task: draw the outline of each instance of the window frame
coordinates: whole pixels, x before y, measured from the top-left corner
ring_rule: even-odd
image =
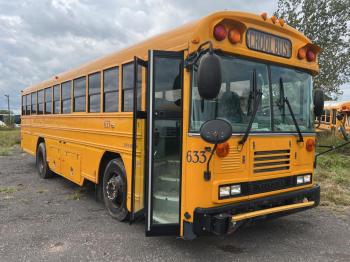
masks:
[[[86,101],[87,93],[86,95],[87,83],[87,78],[86,76],[83,76],[73,79],[72,84],[72,89],[73,97],[72,95],[73,105],[71,109],[71,112],[74,113],[85,113],[86,111]],[[76,86],[75,82],[80,80],[83,79],[84,85],[84,91],[82,95],[75,95],[76,91],[75,90]],[[84,106],[82,110],[76,110],[76,99],[78,99],[79,98],[84,98]]]
[[[38,90],[37,93],[37,115],[43,115],[44,113],[45,97],[45,93],[44,89],[40,89],[42,90]],[[40,105],[42,105],[42,111],[39,112]],[[41,94],[42,95],[42,99],[41,103],[39,100]]]
[[[72,84],[73,86],[72,80],[67,80],[69,81],[62,82],[60,85],[60,97],[61,111],[60,109],[61,114],[68,114],[72,113]],[[69,98],[67,98],[63,99],[63,90],[62,92],[64,85],[65,84],[67,83],[70,83],[70,90],[69,94],[70,94]],[[70,102],[70,111],[66,113],[64,113],[63,107],[63,103],[69,100]]]
[[[21,107],[22,111],[22,115],[26,115],[26,96],[24,95],[20,96],[22,97],[22,109]],[[24,102],[25,100],[25,104]]]
[[[92,73],[87,76],[87,112],[90,113],[101,113],[101,91],[102,85],[101,81],[103,77],[101,71],[97,71],[99,72]],[[99,91],[95,93],[90,93],[90,77],[95,76],[95,75],[99,75]],[[98,111],[94,112],[91,111],[90,102],[90,97],[93,96],[97,96],[95,95],[99,95],[99,107]]]
[[[119,111],[120,93],[120,68],[119,65],[104,69],[102,72],[102,84],[103,92],[100,94],[103,96],[102,99],[102,112],[105,113],[112,113],[121,112]],[[117,84],[116,89],[106,91],[105,89],[105,85],[106,73],[108,71],[113,71],[111,70],[116,70],[117,81],[116,82]],[[106,111],[106,100],[105,98],[107,94],[111,94],[109,93],[116,93],[117,95],[116,104],[117,102],[117,107],[116,111]]]
[[[263,61],[259,59],[245,57],[230,53],[222,51],[218,51],[217,54],[223,55],[225,56],[229,56],[246,60],[265,64],[268,68],[269,73],[268,77],[270,82],[271,76],[271,66],[281,66],[280,64],[272,62],[273,61]],[[192,93],[193,75],[193,71],[191,68],[190,73],[190,80],[189,78],[190,83],[189,90],[189,99],[188,104],[189,108],[188,113],[188,122],[187,133],[191,135],[198,135],[199,133],[200,132],[195,132],[190,129],[191,125],[192,103]],[[291,131],[279,132],[281,131],[276,132],[274,128],[274,125],[272,125],[272,131],[263,132],[257,131],[252,131],[249,133],[254,134],[294,134],[297,132],[295,131],[289,132]],[[292,66],[293,65],[283,65],[283,68],[287,68],[297,70],[312,75],[310,71]],[[314,134],[316,133],[316,129],[314,126],[313,131],[302,131],[303,134]],[[242,135],[243,133],[244,132],[240,133],[234,132],[232,134],[233,136]],[[270,83],[270,96],[272,95],[272,84]],[[271,122],[273,122],[273,114],[271,111]],[[313,127],[315,123],[315,120],[313,120]],[[320,123],[326,123],[324,122],[320,121],[322,122]],[[270,101],[272,102],[271,99],[270,97]]]
[[[31,94],[31,116],[32,114],[35,115],[37,114],[37,91],[33,92]],[[33,94],[35,97],[35,104],[33,102]],[[35,106],[35,114],[33,108]]]
[[[124,88],[124,68],[131,65],[132,71],[132,76],[134,79],[135,73],[135,69],[134,62],[132,61],[130,62],[129,62],[122,64],[122,69],[121,78],[122,76],[121,83],[122,86],[121,91],[121,112],[126,112],[124,113],[133,112],[133,108],[134,98],[133,99],[134,93],[133,91],[134,87],[134,80],[133,78],[132,85],[132,86],[128,88]],[[125,97],[124,92],[126,91],[130,91],[131,89],[133,96],[132,94],[131,104],[132,102],[132,107],[131,111],[125,111],[124,108]]]
[[[30,93],[26,95],[26,115],[31,115],[31,93]],[[28,103],[29,101],[29,105]]]
[[[61,103],[61,85],[59,84],[57,84],[52,86],[52,114],[61,114],[61,109],[62,111],[61,106],[62,106]],[[58,96],[58,100],[55,100],[55,89],[56,87],[59,93]],[[59,106],[59,108],[58,112],[56,112],[55,107],[55,103],[58,102]]]
[[[45,99],[44,104],[44,114],[53,114],[53,87],[51,86],[52,87],[48,87],[44,89],[44,97]],[[51,103],[51,111],[48,113],[47,109],[46,111],[47,105],[47,103]],[[50,98],[51,97],[49,101],[47,99],[47,90],[51,90],[51,94]]]

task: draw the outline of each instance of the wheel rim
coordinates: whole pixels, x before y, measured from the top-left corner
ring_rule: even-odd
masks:
[[[112,205],[113,203],[113,206],[119,208],[122,206],[123,200],[123,182],[121,177],[116,173],[112,173],[106,185],[106,194],[107,198]]]

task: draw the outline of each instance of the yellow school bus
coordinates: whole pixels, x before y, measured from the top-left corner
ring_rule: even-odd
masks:
[[[284,215],[318,206],[320,197],[320,187],[313,182],[315,146],[312,76],[318,73],[317,55],[320,49],[302,34],[278,18],[232,11],[224,11],[215,13],[125,49],[56,76],[22,91],[22,112],[21,145],[23,150],[35,156],[39,175],[48,179],[54,172],[81,186],[88,180],[96,184],[97,195],[102,198],[110,215],[122,222],[145,218],[146,236],[175,235],[188,240],[209,233],[220,235],[232,232],[243,223],[258,219]]]
[[[350,101],[337,102],[335,101],[326,101],[325,104],[324,109],[320,118],[317,122],[316,126],[318,131],[323,132],[321,131],[335,132],[338,130],[341,125],[343,125],[348,134],[349,132],[350,134]]]

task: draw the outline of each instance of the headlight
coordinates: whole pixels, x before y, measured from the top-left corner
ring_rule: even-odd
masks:
[[[297,176],[296,180],[296,184],[299,185],[310,183],[311,183],[312,180],[311,175],[312,174],[306,174],[308,175],[303,175]]]
[[[303,184],[304,182],[304,176],[297,176],[297,182],[298,186],[299,184]]]
[[[237,195],[241,194],[241,185],[232,185],[231,188],[231,195]]]
[[[224,198],[230,196],[230,191],[231,187],[229,186],[221,186],[220,189],[220,198]]]
[[[219,199],[223,199],[225,198],[232,197],[236,196],[241,195],[241,185],[239,184],[232,184],[230,185],[224,185],[219,187]]]
[[[311,175],[305,175],[304,178],[304,183],[310,183],[311,181]]]

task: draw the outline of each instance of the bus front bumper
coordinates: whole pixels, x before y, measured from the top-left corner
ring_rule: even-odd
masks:
[[[255,199],[233,204],[210,208],[196,208],[194,212],[193,233],[197,236],[204,235],[211,233],[218,235],[222,235],[232,232],[242,224],[247,221],[279,217],[301,211],[318,206],[320,201],[320,187],[317,185],[309,188],[261,198]]]

